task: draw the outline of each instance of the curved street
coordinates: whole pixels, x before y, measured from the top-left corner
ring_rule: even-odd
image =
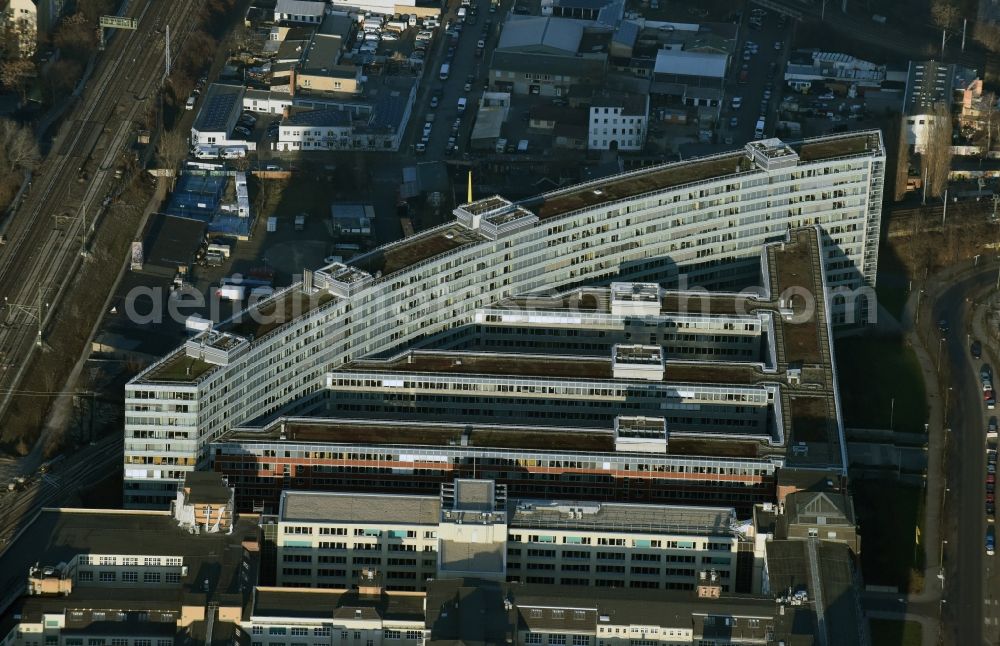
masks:
[[[923,285],[915,285],[898,324],[920,365],[927,394],[928,418],[928,447],[927,504],[920,539],[925,551],[924,589],[909,596],[885,592],[865,592],[864,604],[867,617],[916,621],[923,626],[923,644],[995,644],[1000,636],[1000,605],[997,593],[1000,589],[994,558],[985,555],[985,427],[987,418],[979,376],[980,362],[973,361],[969,350],[972,339],[983,341],[983,361],[1000,367],[1000,344],[986,339],[982,301],[995,292],[999,268],[994,264],[964,263],[930,277]],[[941,335],[936,322],[948,321],[948,332]],[[886,327],[887,314],[883,309],[881,327]]]

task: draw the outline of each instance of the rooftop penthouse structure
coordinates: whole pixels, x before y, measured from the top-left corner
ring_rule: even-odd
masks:
[[[498,332],[494,318],[541,294],[556,292],[592,305],[595,311],[543,313],[557,330],[563,324],[553,319],[592,320],[622,336],[622,345],[649,344],[648,339],[628,339],[637,318],[620,292],[615,298],[573,289],[626,281],[670,288],[702,286],[733,290],[756,284],[769,295],[757,302],[751,296],[703,299],[731,320],[707,319],[708,324],[761,326],[768,312],[785,309],[776,301],[785,283],[773,285],[760,256],[765,244],[785,240],[790,229],[816,225],[820,238],[801,262],[819,295],[824,279],[831,292],[832,312],[822,314],[835,322],[852,311],[860,288],[874,285],[885,158],[880,132],[864,131],[788,144],[773,139],[754,143],[740,151],[648,168],[556,191],[516,205],[497,196],[456,207],[455,220],[317,272],[186,344],[139,374],[127,385],[124,462],[126,506],[159,507],[169,503],[184,472],[210,466],[209,443],[275,416],[330,410],[331,371],[373,372],[361,361],[419,347],[462,349],[474,330]],[[759,426],[757,436],[768,435],[785,447],[794,417],[818,419],[799,458],[821,462],[839,453],[825,425],[835,418],[832,406],[817,406],[811,390],[775,412],[783,421],[778,435]],[[671,358],[708,358],[706,347],[684,332],[687,321],[679,314],[662,324],[666,383],[684,381],[682,367],[671,368]],[[782,347],[808,364],[822,361],[829,349],[818,349],[816,338],[813,332],[785,329]],[[720,351],[732,357],[760,357],[752,330],[717,331]],[[663,293],[665,311],[675,312],[694,295],[684,290]],[[762,377],[733,396],[766,397],[769,390]],[[596,343],[586,352],[608,356],[611,351]],[[614,416],[604,415],[599,424],[612,433]],[[219,333],[243,342],[218,343]],[[536,325],[530,313],[519,312],[528,325]],[[589,386],[615,381],[612,373]],[[351,428],[349,418],[329,422]],[[819,390],[829,393],[833,381],[827,380]],[[783,282],[800,283],[794,272]],[[736,453],[757,456],[757,448]]]
[[[767,245],[762,256],[767,285],[759,294],[697,294],[721,315],[683,313],[670,309],[689,295],[675,292],[657,293],[660,314],[638,318],[613,314],[612,296],[622,285],[551,295],[540,309],[514,307],[518,299],[475,314],[477,323],[450,340],[458,349],[410,350],[390,357],[358,359],[328,373],[310,415],[280,416],[261,425],[242,425],[211,443],[211,461],[235,488],[237,509],[273,511],[284,488],[434,494],[441,484],[457,478],[490,478],[505,486],[510,497],[611,500],[673,504],[724,504],[747,510],[755,502],[774,502],[779,468],[845,472],[846,459],[826,298],[807,299],[810,294],[826,294],[818,228],[792,230],[786,242]],[[489,339],[506,337],[530,342],[522,353],[493,351]],[[711,358],[712,349],[736,344],[750,355],[740,360]],[[587,332],[588,350],[604,343],[604,355],[577,352],[576,341]],[[624,342],[641,330],[643,345]],[[586,310],[573,306],[586,299]]]

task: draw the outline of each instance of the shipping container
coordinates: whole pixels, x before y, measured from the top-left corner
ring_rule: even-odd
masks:
[[[276,232],[277,228],[277,217],[272,216],[267,218],[266,231],[270,233]]]

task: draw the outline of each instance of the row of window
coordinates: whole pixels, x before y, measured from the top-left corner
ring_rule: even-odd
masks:
[[[98,556],[83,554],[78,557],[78,565],[110,565],[133,566],[141,565],[154,567],[159,566],[178,567],[183,564],[183,557],[159,557],[111,556],[106,555]]]
[[[121,572],[119,577],[117,572],[111,571],[97,571],[97,580],[102,583],[111,583],[119,581],[123,583],[137,583],[141,580],[144,583],[180,583],[182,575],[178,572],[143,572],[141,578],[139,572],[133,571],[125,571]],[[78,581],[83,582],[91,582],[95,580],[93,571],[85,570],[81,570],[78,574]]]

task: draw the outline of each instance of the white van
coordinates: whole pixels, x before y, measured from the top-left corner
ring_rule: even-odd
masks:
[[[196,102],[196,98],[193,94],[186,100],[185,107],[186,110],[193,110]]]
[[[467,104],[467,100],[464,96],[458,99],[457,106],[459,114],[464,114]]]
[[[447,80],[449,76],[450,70],[450,63],[443,63],[441,66],[439,76],[440,80]]]
[[[214,146],[199,145],[195,147],[193,154],[198,159],[214,159],[219,157],[219,148]]]

